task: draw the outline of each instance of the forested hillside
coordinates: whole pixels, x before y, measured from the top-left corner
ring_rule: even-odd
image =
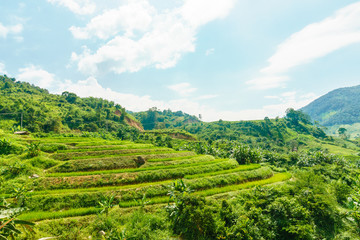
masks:
[[[359,86],[340,88],[332,91],[317,99],[302,109],[306,113],[310,115],[313,120],[318,121],[322,125],[326,126],[330,126],[344,124],[351,124],[360,122],[360,84]]]
[[[147,111],[132,113],[142,124],[145,130],[159,129],[179,127],[192,123],[200,122],[200,120],[195,116],[190,115],[181,111],[174,112],[170,110],[165,110],[161,111],[154,106]]]
[[[76,94],[68,92],[64,92],[60,95],[51,94],[46,90],[35,86],[25,82],[20,82],[13,78],[9,78],[6,76],[0,76],[0,119],[5,121],[1,121],[2,128],[10,128],[21,125],[21,112],[23,115],[23,127],[32,132],[57,132],[71,130],[76,130],[96,132],[102,129],[110,132],[117,131],[121,128],[131,126],[141,130],[142,128],[141,124],[125,111],[123,107],[110,101],[99,98],[79,98]]]
[[[260,145],[264,148],[269,148],[274,145],[282,147],[284,146],[296,148],[300,144],[306,144],[307,140],[301,140],[302,136],[310,136],[314,138],[323,139],[327,137],[324,131],[316,126],[312,125],[309,116],[300,111],[297,111],[293,109],[288,109],[285,118],[280,118],[270,119],[266,117],[264,120],[242,121],[220,121],[208,123],[203,122],[190,124],[180,127],[179,128],[198,136],[199,138],[210,142],[221,139],[232,140],[243,142],[254,145]]]

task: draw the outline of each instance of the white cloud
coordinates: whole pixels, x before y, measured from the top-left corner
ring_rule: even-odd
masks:
[[[277,100],[281,103],[276,104],[272,104],[266,105],[262,109],[269,114],[267,115],[273,117],[276,116],[280,116],[284,115],[285,111],[287,108],[291,108],[298,109],[305,106],[316,99],[318,96],[313,93],[309,93],[302,95],[298,96],[300,95],[295,91],[289,91],[281,94],[277,96],[265,96],[266,99],[272,99]]]
[[[138,96],[133,94],[121,93],[114,91],[109,88],[103,88],[94,77],[89,77],[88,79],[79,81],[75,83],[69,80],[59,84],[56,93],[61,93],[67,91],[75,93],[81,97],[90,97],[88,96],[103,98],[112,101],[121,105],[132,111],[143,111],[155,106],[163,107],[165,102],[152,100],[150,96]]]
[[[176,92],[180,95],[182,96],[186,96],[193,92],[194,92],[198,89],[196,88],[191,87],[191,84],[186,82],[184,82],[182,83],[176,84],[168,86],[168,88]]]
[[[214,54],[215,50],[214,48],[210,48],[212,49],[207,49],[205,53],[206,57],[207,56]]]
[[[151,6],[147,0],[139,0],[135,1],[128,1],[116,9],[106,11],[102,14],[93,18],[84,28],[72,26],[70,29],[75,38],[80,38],[87,39],[93,37],[105,40],[110,39],[94,52],[87,48],[80,54],[72,53],[72,60],[77,63],[78,70],[86,74],[95,74],[102,71],[111,71],[116,73],[131,72],[135,72],[146,67],[154,67],[158,69],[163,69],[173,67],[185,53],[195,52],[195,45],[196,37],[199,27],[213,20],[221,18],[226,16],[234,4],[235,0],[224,0],[222,1],[186,0],[182,6],[170,9],[160,11]]]
[[[38,66],[30,65],[30,66],[23,68],[19,69],[19,73],[16,79],[20,81],[24,81],[33,84],[42,88],[46,88],[51,90],[55,87],[56,81],[54,75],[44,70],[40,67]]]
[[[337,50],[352,44],[360,42],[360,2],[358,2],[347,6],[337,11],[334,15],[319,22],[308,25],[298,32],[293,34],[278,46],[276,52],[268,60],[268,66],[259,71],[267,76],[261,77],[261,81],[252,80],[247,83],[250,84],[255,88],[262,89],[275,88],[283,85],[289,78],[279,82],[279,75],[281,76],[293,68],[310,62],[314,60],[325,56]]]
[[[110,37],[115,36],[119,33],[122,33],[126,36],[133,36],[133,31],[140,31],[142,32],[148,29],[149,26],[155,13],[155,9],[146,1],[134,1],[127,4],[128,5],[121,6],[116,9],[107,10],[103,13],[91,19],[89,23],[83,28],[73,26],[69,28],[75,38],[80,39],[88,39],[92,37],[96,37],[102,39],[107,39]]]
[[[96,9],[96,5],[92,2],[88,0],[48,0],[50,3],[59,5],[67,8],[71,11],[76,14],[82,15],[93,14]]]
[[[294,34],[278,46],[276,53],[268,60],[269,66],[261,70],[263,72],[273,74],[285,72],[296,66],[307,63],[313,60],[324,56],[334,51],[354,43],[360,42],[360,2],[350,5],[337,11],[334,15],[320,22],[311,24],[307,26],[300,31]]]
[[[223,1],[215,0],[185,0],[184,5],[180,9],[181,14],[184,20],[188,22],[192,26],[196,28],[207,23],[216,19],[220,19],[226,17],[230,11],[233,7],[236,1],[234,0],[221,0]]]
[[[1,62],[0,63],[0,75],[6,75],[7,73],[5,69],[5,64]]]
[[[10,26],[4,26],[0,21],[0,37],[5,38],[10,34],[16,35],[17,34],[21,33],[23,29],[23,25],[22,24],[18,24]]]

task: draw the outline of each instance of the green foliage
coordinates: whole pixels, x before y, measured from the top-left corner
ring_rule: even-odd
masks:
[[[161,214],[157,214],[147,213],[142,209],[136,211],[130,216],[128,221],[125,226],[125,230],[123,236],[125,236],[124,240],[125,239],[143,240],[162,239],[170,239],[171,235],[168,229],[168,223],[165,217]],[[116,239],[121,239],[120,237]]]
[[[184,196],[180,202],[176,205],[177,209],[176,217],[172,217],[170,212],[171,226],[175,234],[179,234],[182,238],[187,239],[216,239],[217,233],[217,219],[215,213],[215,209],[208,205],[207,201],[204,198],[196,196]]]
[[[262,160],[262,157],[260,151],[255,149],[251,149],[250,147],[243,145],[238,145],[240,146],[236,146],[232,151],[231,157],[235,159],[239,164],[243,164],[258,163]]]
[[[109,196],[102,196],[100,201],[98,202],[101,210],[100,213],[100,214],[105,213],[107,217],[110,209],[114,206],[113,202],[114,202],[115,195],[110,195],[112,196],[107,197]]]
[[[45,143],[44,145],[44,143],[40,145],[40,150],[44,152],[53,153],[59,151],[68,149],[68,147],[64,144],[59,144],[51,143],[47,144]]]
[[[0,155],[4,154],[7,155],[5,154],[10,154],[12,150],[12,147],[10,141],[8,141],[8,140],[4,138],[5,139],[0,139]]]
[[[50,158],[43,156],[37,156],[39,157],[35,157],[30,160],[30,164],[34,167],[42,169],[48,169],[55,166],[59,164],[59,162],[51,158]]]
[[[19,218],[18,217],[25,209],[20,207],[17,205],[7,203],[4,199],[0,200],[0,239],[14,239],[12,240],[18,239],[19,235],[25,232],[27,236],[28,235],[35,233],[32,227],[36,224],[26,221],[17,219]]]
[[[4,176],[6,178],[13,178],[17,177],[22,174],[25,174],[29,172],[29,170],[28,166],[24,163],[19,161],[14,161],[16,162],[13,162],[0,168],[0,176]]]
[[[27,146],[26,153],[27,151],[27,156],[28,158],[32,158],[38,156],[39,156],[40,152],[41,152],[40,147],[40,143],[38,142],[32,142]]]
[[[53,132],[57,133],[71,129],[74,130],[91,131],[96,132],[102,130],[114,133],[125,124],[128,127],[130,123],[136,128],[141,128],[140,124],[132,118],[123,110],[120,117],[118,110],[121,106],[113,104],[114,102],[92,97],[86,98],[81,98],[70,92],[63,92],[62,95],[49,94],[47,90],[37,87],[25,82],[20,82],[5,76],[0,76],[0,86],[3,86],[1,90],[2,94],[0,97],[0,113],[14,113],[23,112],[23,127],[32,132]],[[20,126],[20,114],[15,115],[1,115],[1,120],[15,120]]]
[[[187,124],[196,122],[200,122],[198,118],[182,112],[181,111],[173,112],[171,110],[167,110],[161,111],[155,107],[148,110],[149,111],[134,113],[133,114],[143,125],[145,130],[160,129],[171,128],[183,126]]]
[[[288,108],[286,111],[286,119],[289,120],[290,123],[296,126],[297,125],[301,122],[305,124],[311,124],[311,120],[310,116],[304,113],[300,110],[301,111],[297,111],[292,108]]]

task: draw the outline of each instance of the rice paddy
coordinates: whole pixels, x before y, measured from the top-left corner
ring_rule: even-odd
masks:
[[[206,155],[197,155],[193,152],[187,151],[176,151],[172,149],[163,147],[156,147],[150,144],[139,144],[127,141],[114,141],[84,137],[64,137],[60,138],[32,139],[43,144],[44,149],[49,149],[49,155],[58,164],[46,170],[39,178],[33,180],[33,190],[27,194],[29,211],[21,215],[20,219],[38,221],[48,219],[54,219],[95,214],[99,212],[98,203],[102,197],[115,196],[115,203],[121,208],[129,208],[139,206],[139,200],[145,195],[150,204],[163,204],[169,201],[167,194],[170,184],[177,179],[182,179],[196,194],[207,197],[254,187],[255,186],[284,181],[290,178],[289,173],[275,173],[269,168],[258,164],[240,165],[233,159],[216,159],[212,156]],[[9,193],[4,193],[1,197],[9,197]]]

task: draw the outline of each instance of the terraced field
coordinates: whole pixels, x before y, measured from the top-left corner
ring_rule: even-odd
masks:
[[[208,155],[197,155],[193,152],[185,151],[176,151],[170,148],[158,147],[148,144],[138,144],[126,141],[111,141],[93,138],[77,137],[70,137],[66,138],[60,138],[32,139],[40,142],[43,150],[49,153],[56,163],[56,165],[45,170],[43,175],[33,180],[32,190],[28,195],[27,205],[30,210],[19,217],[25,220],[40,220],[97,214],[100,198],[115,196],[114,204],[122,208],[138,206],[140,201],[145,195],[150,204],[160,204],[169,202],[167,194],[170,184],[176,179],[182,178],[187,185],[197,194],[208,197],[249,188],[260,185],[283,181],[289,179],[290,175],[286,173],[275,173],[269,168],[258,164],[240,165],[233,159],[217,159]],[[3,194],[4,198],[10,195]]]

